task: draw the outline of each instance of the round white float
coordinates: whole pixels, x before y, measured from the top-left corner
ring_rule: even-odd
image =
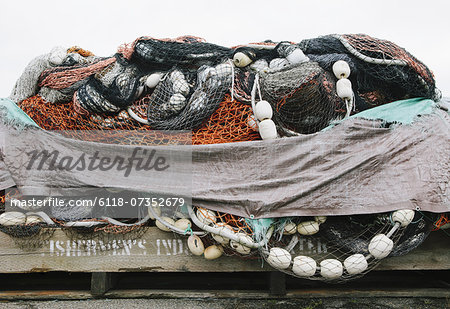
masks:
[[[276,139],[277,137],[277,131],[275,123],[270,119],[265,119],[259,123],[259,131],[260,135],[263,140]]]
[[[273,267],[277,269],[286,269],[290,266],[291,260],[292,258],[290,253],[286,250],[281,248],[275,247],[271,248],[269,254],[267,258],[267,262]]]
[[[173,91],[176,93],[182,94],[183,96],[183,98],[188,95],[190,90],[189,85],[184,78],[175,80],[173,84]]]
[[[10,211],[11,212],[6,212],[0,215],[0,225],[6,226],[21,225],[25,224],[26,220],[26,215],[20,212]]]
[[[219,258],[223,254],[223,250],[221,246],[219,245],[211,245],[205,249],[204,254],[205,259],[206,259],[210,260]]]
[[[171,231],[170,228],[169,228],[163,224],[158,220],[156,220],[156,225],[160,230],[168,232]],[[161,221],[162,220],[166,222],[171,225],[174,225],[175,223],[175,222],[172,218],[166,217],[161,217]]]
[[[287,222],[284,227],[283,234],[284,235],[292,235],[296,233],[297,231],[297,225],[293,222]]]
[[[200,221],[205,224],[208,225],[215,223],[217,219],[216,220],[216,215],[213,211],[201,208],[200,208],[198,209],[197,210],[197,217],[199,220]]]
[[[298,224],[297,229],[298,233],[302,235],[311,235],[316,234],[319,230],[319,223],[316,221],[306,221]]]
[[[180,109],[184,106],[186,102],[186,98],[180,93],[174,93],[171,97],[169,101],[169,106],[170,104],[171,108]]]
[[[190,227],[192,227],[192,224],[190,220],[185,218],[181,218],[175,222],[174,226],[181,230],[186,230]]]
[[[293,271],[295,275],[302,277],[309,277],[314,275],[316,271],[317,267],[317,264],[315,260],[307,256],[298,256],[294,258],[293,262],[292,271]]]
[[[160,81],[162,76],[162,74],[160,73],[154,73],[150,75],[149,75],[146,80],[145,83],[146,86],[151,89],[156,87]]]
[[[383,234],[379,234],[372,238],[372,239],[369,244],[368,249],[370,253],[374,258],[378,259],[382,259],[388,256],[392,250],[393,248],[393,241]]]
[[[245,246],[240,243],[233,240],[230,240],[229,245],[230,243],[230,247],[234,249],[237,252],[241,254],[246,255],[250,254],[251,250],[251,248]],[[243,233],[237,233],[238,237],[241,238],[245,238],[248,242],[252,242],[253,241],[251,237]]]
[[[324,278],[331,279],[336,279],[340,277],[343,273],[343,266],[341,262],[335,259],[327,259],[320,262],[320,273]]]
[[[395,222],[401,223],[399,224],[403,227],[404,227],[408,226],[412,221],[413,220],[415,215],[415,210],[405,209],[403,210],[398,210],[392,213],[392,220]]]
[[[271,119],[273,115],[273,111],[271,106],[270,103],[264,100],[257,102],[255,106],[255,115],[257,119],[261,121],[265,119]]]
[[[335,76],[339,79],[347,79],[350,75],[350,68],[347,62],[343,60],[337,60],[333,65],[332,69]]]
[[[363,272],[368,268],[368,264],[366,258],[361,254],[353,254],[344,260],[344,266],[347,271],[350,275],[354,275],[359,274]]]
[[[192,235],[188,237],[187,244],[190,251],[193,255],[195,255],[199,256],[203,254],[205,249],[202,240],[196,235]]]
[[[323,224],[325,221],[326,223],[327,217],[325,216],[316,216],[315,215],[314,220],[320,224]]]
[[[336,85],[336,89],[337,93],[340,98],[350,100],[353,98],[353,94],[351,81],[345,78],[337,81]]]
[[[211,235],[215,241],[216,241],[219,243],[224,245],[229,243],[231,241],[228,238],[218,234],[211,233]],[[231,232],[234,232],[231,226],[225,224],[225,225],[220,226],[219,229],[224,230],[222,229],[226,229]]]
[[[236,67],[244,67],[250,64],[252,61],[247,55],[241,52],[237,52],[233,57],[233,62]]]

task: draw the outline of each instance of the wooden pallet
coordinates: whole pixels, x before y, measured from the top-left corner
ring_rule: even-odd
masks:
[[[111,239],[106,243],[90,240],[71,241],[62,230],[56,229],[52,237],[44,242],[41,247],[31,251],[26,251],[20,248],[14,239],[5,234],[0,232],[0,273],[25,273],[62,271],[67,272],[92,272],[91,291],[94,295],[101,295],[107,292],[114,284],[114,273],[127,272],[271,272],[269,277],[270,295],[286,295],[284,273],[275,272],[265,263],[258,259],[244,260],[240,258],[224,256],[216,260],[209,261],[201,257],[191,255],[187,249],[186,238],[151,227],[143,236],[136,240],[124,240]],[[430,270],[450,270],[450,246],[449,237],[441,232],[435,232],[418,248],[405,256],[388,258],[382,261],[375,271]],[[326,245],[317,242],[305,244],[297,254],[303,254],[307,255],[322,250],[326,250]]]

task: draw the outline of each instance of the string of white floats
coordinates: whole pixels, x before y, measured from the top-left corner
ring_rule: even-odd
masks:
[[[259,133],[262,139],[265,140],[276,139],[278,136],[276,126],[273,120],[272,121],[273,112],[272,108],[269,102],[262,100],[261,90],[259,84],[259,74],[256,73],[253,87],[251,93],[251,102],[253,113],[253,117],[251,120],[255,123],[258,128]],[[258,94],[260,99],[256,104],[256,90],[258,90]]]
[[[285,249],[277,247],[271,248],[269,252],[265,252],[267,262],[273,267],[280,270],[286,270],[291,267],[293,273],[300,277],[311,277],[319,273],[323,278],[330,279],[338,279],[344,274],[344,268],[349,275],[355,275],[363,273],[368,267],[368,261],[372,258],[379,260],[385,258],[391,253],[394,244],[390,237],[401,227],[407,227],[412,221],[415,214],[415,210],[399,210],[392,213],[391,217],[394,224],[387,234],[377,234],[371,240],[368,246],[369,253],[365,255],[361,254],[354,254],[349,256],[342,262],[336,259],[326,259],[320,262],[318,267],[316,261],[312,258],[304,255],[296,256],[293,260],[289,251]],[[318,232],[318,229],[313,229],[314,224],[309,221],[302,225],[297,226],[297,230],[303,232],[303,235],[311,235]],[[316,223],[320,224],[324,217],[316,217]],[[285,227],[285,231],[289,228]]]
[[[336,83],[336,91],[338,96],[345,101],[346,105],[346,113],[345,118],[349,117],[351,113],[355,106],[354,102],[355,100],[354,94],[352,88],[352,83],[348,78],[351,72],[349,66],[347,62],[342,60],[334,62],[332,69],[335,76],[338,80]]]

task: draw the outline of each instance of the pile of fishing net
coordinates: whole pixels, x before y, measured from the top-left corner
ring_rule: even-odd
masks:
[[[296,43],[268,41],[229,48],[208,43],[197,37],[187,36],[171,39],[139,38],[130,44],[124,44],[112,57],[100,57],[78,47],[53,49],[50,53],[34,58],[17,82],[10,97],[40,128],[47,130],[134,130],[155,134],[160,130],[192,130],[192,145],[251,141],[316,133],[343,119],[368,109],[398,100],[421,97],[438,101],[440,97],[432,72],[422,63],[404,49],[391,42],[359,34],[354,35],[329,35]],[[275,268],[293,275],[312,279],[340,281],[359,277],[375,267],[385,257],[405,254],[422,243],[430,231],[446,225],[448,216],[412,210],[402,210],[370,215],[291,217],[264,219],[247,218],[188,205],[172,213],[162,213],[158,207],[151,207],[141,220],[118,221],[111,218],[86,219],[89,215],[67,209],[51,217],[35,212],[19,215],[3,213],[1,230],[18,239],[40,234],[41,239],[52,236],[41,231],[60,225],[73,238],[84,239],[93,233],[102,237],[121,234],[134,233],[132,237],[140,237],[153,220],[160,229],[189,236],[187,242],[191,252],[211,260],[225,254],[249,258],[262,257]]]

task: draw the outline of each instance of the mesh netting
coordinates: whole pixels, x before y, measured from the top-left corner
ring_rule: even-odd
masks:
[[[395,223],[392,219],[392,214],[381,214],[377,215],[369,215],[328,217],[326,222],[314,226],[312,222],[320,223],[320,219],[309,218],[293,219],[295,223],[301,222],[297,225],[297,231],[300,235],[296,234],[290,237],[283,236],[280,241],[273,240],[269,241],[268,245],[260,250],[263,256],[270,265],[291,275],[314,280],[341,282],[360,277],[376,267],[382,259],[388,256],[396,256],[405,254],[420,245],[431,230],[432,222],[419,219],[404,227],[399,227],[395,231]],[[309,232],[314,235],[301,235]],[[292,238],[299,238],[293,242]],[[298,227],[303,223],[302,229]],[[421,215],[416,213],[416,217]]]
[[[339,60],[346,60],[351,68],[350,80],[354,83],[357,96],[357,107],[360,111],[375,105],[379,105],[396,100],[413,97],[421,97],[438,99],[433,74],[427,67],[404,49],[391,42],[374,38],[363,34],[354,35],[331,35],[305,40],[299,43],[300,48],[313,60],[318,62],[325,70],[330,70],[335,62]]]
[[[127,226],[114,225],[104,220],[85,220],[80,222],[105,223],[103,224],[88,226],[68,227],[64,225],[64,222],[59,222],[63,232],[67,235],[70,240],[74,240],[81,244],[84,250],[90,250],[91,248],[95,248],[95,250],[104,251],[112,250],[122,248],[127,244],[127,242],[139,239],[147,232],[149,226],[146,224],[142,224]]]
[[[236,255],[245,259],[251,259],[260,255],[274,268],[294,276],[316,280],[336,282],[341,282],[361,277],[377,266],[382,259],[391,256],[398,256],[406,254],[421,244],[435,226],[437,217],[442,219],[442,215],[404,210],[381,214],[325,217],[298,217],[271,219],[265,229],[260,229],[266,219],[251,221],[228,214],[212,211],[202,208],[194,208],[193,222],[210,233],[210,237],[202,237],[204,246],[220,246],[225,255]],[[229,233],[223,233],[224,228]]]
[[[272,103],[274,114],[274,119],[277,124],[283,127],[303,134],[314,133],[328,126],[331,121],[341,116],[345,115],[345,105],[342,99],[337,96],[335,89],[335,79],[331,74],[323,70],[317,63],[311,62],[307,62],[291,68],[286,68],[280,71],[272,73],[268,73],[261,76],[261,85],[263,98],[267,98],[268,101]]]

